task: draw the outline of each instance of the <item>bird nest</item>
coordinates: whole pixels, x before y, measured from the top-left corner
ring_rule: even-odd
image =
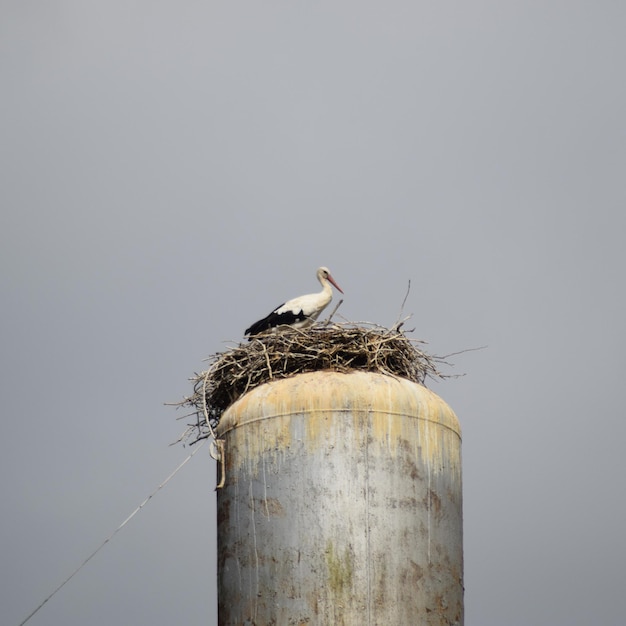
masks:
[[[178,407],[190,408],[191,412],[179,419],[194,417],[179,440],[196,442],[211,436],[225,410],[248,391],[267,382],[311,371],[328,370],[346,373],[356,370],[374,372],[407,379],[423,385],[427,378],[442,379],[451,377],[441,373],[437,366],[447,364],[444,357],[431,356],[419,348],[424,342],[408,338],[399,326],[389,329],[375,325],[335,324],[316,324],[306,329],[282,327],[278,331],[262,333],[249,341],[212,356],[208,370],[192,377],[193,394],[177,403]]]

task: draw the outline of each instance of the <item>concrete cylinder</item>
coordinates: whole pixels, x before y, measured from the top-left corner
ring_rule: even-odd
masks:
[[[220,626],[256,625],[368,626],[446,626],[463,624],[463,579],[461,447],[460,427],[454,412],[433,392],[410,381],[368,372],[339,373],[319,371],[273,381],[251,390],[224,413],[217,430],[224,443],[225,486],[218,491],[218,613]]]

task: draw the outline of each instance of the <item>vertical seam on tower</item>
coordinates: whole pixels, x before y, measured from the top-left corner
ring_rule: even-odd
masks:
[[[366,461],[365,466],[366,511],[366,537],[367,551],[366,550],[367,565],[367,625],[371,626],[371,572],[370,568],[371,560],[370,537],[370,511],[369,488],[369,447],[371,416],[371,411],[368,411],[366,415],[365,442],[365,457]]]
[[[255,570],[256,587],[254,601],[254,620],[256,623],[258,611],[259,589],[259,561],[257,543],[255,511],[255,504],[253,492],[253,484],[251,479],[249,485],[250,499],[252,526],[254,542]],[[252,579],[249,583],[252,584]]]

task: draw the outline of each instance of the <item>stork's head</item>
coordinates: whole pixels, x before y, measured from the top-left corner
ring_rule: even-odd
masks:
[[[331,283],[339,292],[344,293],[335,281],[330,273],[329,269],[325,267],[320,267],[317,271],[317,278],[323,285],[323,281],[327,281]]]

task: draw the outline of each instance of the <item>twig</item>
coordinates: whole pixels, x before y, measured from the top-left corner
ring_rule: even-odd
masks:
[[[451,353],[442,356],[437,358],[443,359],[447,359],[449,357],[454,356],[468,352],[477,351],[482,350],[488,348],[488,345],[478,347],[470,348]]]
[[[329,325],[334,315],[339,308],[343,302],[343,298],[342,300],[341,298],[331,313],[327,320],[326,320],[324,325],[327,326]]]

